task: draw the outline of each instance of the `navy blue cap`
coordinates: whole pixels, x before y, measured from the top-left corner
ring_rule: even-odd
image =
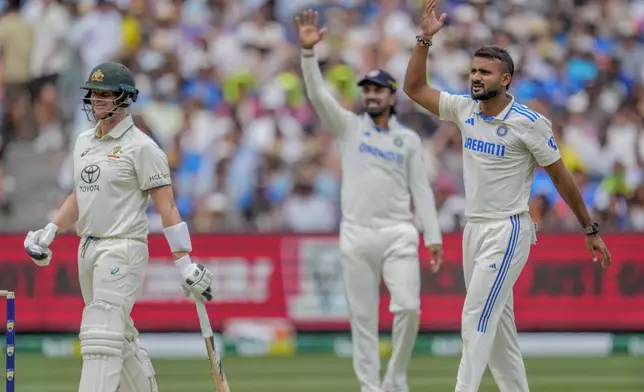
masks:
[[[374,83],[374,84],[392,89],[394,92],[397,88],[397,83],[393,76],[387,72],[379,69],[369,71],[358,83],[358,86],[362,86],[366,83]]]

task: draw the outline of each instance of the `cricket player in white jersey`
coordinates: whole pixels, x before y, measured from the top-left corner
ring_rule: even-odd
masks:
[[[410,203],[412,198],[424,230],[424,244],[431,253],[431,269],[437,273],[443,260],[442,239],[438,224],[433,195],[423,161],[421,140],[417,134],[398,123],[394,114],[396,83],[392,76],[381,70],[370,71],[358,84],[362,87],[365,115],[358,115],[342,108],[326,88],[313,47],[321,40],[326,29],[318,30],[318,13],[308,10],[297,18],[302,51],[302,68],[308,96],[324,124],[333,132],[341,153],[343,180],[341,195],[342,221],[340,232],[340,244],[343,272],[349,309],[353,344],[354,368],[363,392],[408,392],[407,379],[407,368],[418,331],[420,300],[420,268],[418,256],[419,234],[412,222],[413,216]],[[379,325],[379,286],[382,277],[391,295],[390,311],[395,314],[393,326],[393,350],[384,379],[381,384],[378,331]]]
[[[54,220],[43,229],[28,234],[25,240],[26,251],[38,266],[47,266],[53,256],[49,247],[57,234],[68,229],[76,222],[76,230],[81,239],[78,256],[80,286],[85,303],[80,332],[81,352],[84,359],[78,392],[154,392],[158,390],[152,365],[148,356],[138,343],[138,334],[129,315],[145,278],[148,260],[146,207],[150,195],[162,218],[165,235],[175,258],[182,284],[187,294],[208,300],[212,299],[211,290],[212,273],[190,259],[191,243],[187,225],[182,220],[174,203],[169,168],[166,156],[154,142],[137,128],[126,108],[136,100],[138,94],[132,73],[123,65],[116,63],[103,63],[94,69],[82,89],[88,91],[83,99],[85,112],[98,125],[78,136],[73,152],[75,189],[62,206]]]
[[[561,158],[551,128],[551,122],[538,113],[518,103],[507,93],[514,71],[513,61],[506,51],[498,47],[484,47],[475,52],[470,74],[471,96],[456,96],[432,88],[426,84],[426,65],[428,50],[432,45],[432,39],[442,26],[447,15],[436,17],[435,0],[428,0],[426,4],[416,47],[409,62],[403,89],[410,98],[444,120],[455,122],[462,133],[467,224],[463,234],[463,266],[467,292],[462,314],[463,351],[455,392],[478,392],[482,376],[488,365],[501,392],[529,392],[524,365],[518,343],[513,311],[513,286],[527,261],[531,247],[536,241],[536,228],[530,217],[528,204],[533,173],[536,164],[544,167],[560,194],[579,220],[593,261],[598,261],[597,252],[603,268],[611,265],[611,256],[599,235],[599,225],[590,218],[583,200]]]

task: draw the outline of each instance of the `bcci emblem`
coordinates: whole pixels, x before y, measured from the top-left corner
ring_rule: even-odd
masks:
[[[14,371],[12,370],[7,370],[6,375],[7,381],[12,382],[14,378]]]
[[[499,137],[503,137],[508,134],[508,129],[507,127],[503,125],[504,126],[499,126],[496,131],[496,132]]]
[[[99,69],[98,69],[91,75],[90,80],[90,81],[95,82],[103,82],[104,80],[104,73]]]
[[[12,321],[8,321],[7,324],[7,332],[13,332],[14,328],[14,322]]]
[[[8,357],[12,357],[14,355],[15,347],[14,345],[8,345],[7,348],[7,355]]]

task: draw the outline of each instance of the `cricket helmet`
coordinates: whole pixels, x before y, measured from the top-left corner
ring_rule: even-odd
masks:
[[[119,107],[128,107],[131,103],[136,101],[139,92],[136,88],[133,74],[127,67],[122,64],[114,62],[107,62],[98,65],[93,69],[84,85],[80,89],[87,90],[87,94],[83,98],[83,103],[87,105],[91,105],[90,99],[92,90],[110,91],[119,94],[115,101]]]

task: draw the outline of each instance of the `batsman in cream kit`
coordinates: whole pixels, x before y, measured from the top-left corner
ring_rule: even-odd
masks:
[[[136,127],[127,109],[138,98],[132,73],[124,65],[110,62],[99,65],[93,70],[84,86],[83,109],[96,126],[78,136],[73,152],[74,164],[74,190],[63,204],[53,221],[41,230],[28,233],[23,246],[36,265],[47,266],[53,257],[49,248],[56,235],[76,225],[76,232],[81,238],[78,253],[79,281],[85,305],[79,334],[83,362],[78,392],[158,392],[154,370],[148,355],[138,342],[138,333],[130,316],[133,305],[140,293],[145,276],[149,257],[147,239],[149,231],[146,211],[150,196],[162,218],[164,232],[178,269],[177,281],[187,294],[199,299],[212,300],[212,273],[201,265],[192,262],[189,255],[192,249],[188,226],[183,222],[175,205],[167,157],[154,141]]]

